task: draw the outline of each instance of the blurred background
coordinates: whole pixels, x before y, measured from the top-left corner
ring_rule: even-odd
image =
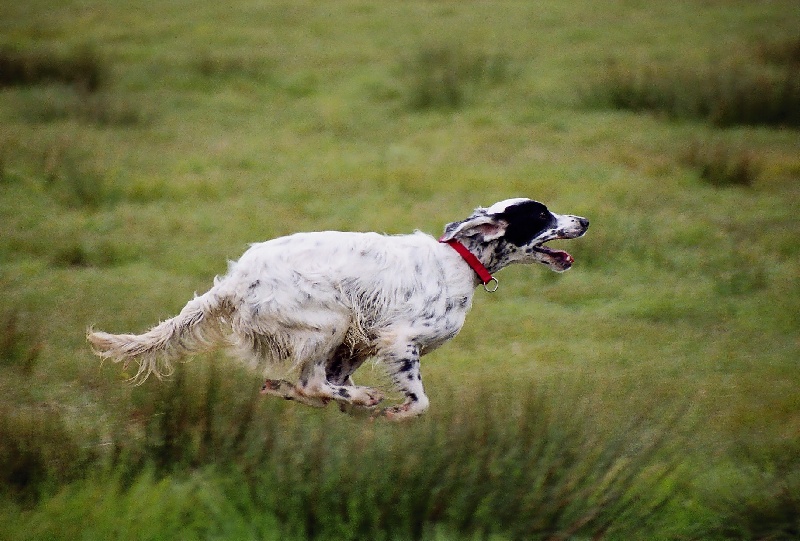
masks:
[[[796,539],[800,537],[800,225],[800,5],[795,1],[643,1],[419,2],[124,1],[29,0],[0,4],[0,537],[6,539]],[[538,266],[505,269],[496,295],[479,292],[461,335],[421,363],[432,409],[423,419],[396,426],[259,397],[259,374],[219,351],[199,356],[166,380],[130,386],[131,369],[97,362],[84,341],[88,325],[112,332],[139,332],[177,313],[194,292],[203,292],[249,244],[298,231],[341,230],[440,234],[445,224],[509,196],[538,198],[556,212],[586,215],[593,225],[586,237],[567,244],[577,263],[562,276]],[[362,367],[355,380],[389,388],[379,364]]]

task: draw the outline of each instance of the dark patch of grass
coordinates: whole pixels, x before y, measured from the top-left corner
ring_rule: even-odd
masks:
[[[688,118],[705,120],[716,126],[724,127],[737,125],[800,126],[800,70],[788,68],[770,69],[748,59],[692,67],[656,64],[630,67],[615,61],[609,63],[603,75],[593,83],[586,96],[589,102],[624,110],[659,112],[673,118]]]
[[[84,465],[85,454],[75,442],[59,415],[44,408],[28,409],[21,407],[12,410],[0,408],[0,492],[24,504],[34,503],[43,489],[51,485],[74,480]]]
[[[116,202],[120,195],[112,187],[107,174],[91,161],[87,152],[80,150],[69,137],[65,137],[48,149],[44,156],[43,170],[45,183],[48,189],[64,204],[71,207],[94,209]]]
[[[800,447],[796,438],[789,436],[782,444],[772,448],[766,448],[756,441],[738,441],[732,450],[739,463],[749,464],[751,469],[740,472],[743,489],[731,491],[729,487],[712,486],[718,493],[706,495],[710,505],[722,520],[720,528],[727,539],[757,539],[781,541],[788,541],[800,538]]]
[[[70,84],[88,92],[95,92],[108,82],[110,70],[108,64],[92,45],[83,45],[67,53],[44,49],[23,50],[9,46],[0,47],[0,87],[15,86],[27,86],[56,83]]]
[[[11,177],[9,165],[9,156],[11,153],[11,144],[6,140],[0,138],[0,185],[7,183],[11,180]]]
[[[508,57],[501,54],[490,54],[470,52],[461,47],[451,46],[424,47],[405,67],[406,76],[408,80],[407,91],[407,103],[413,110],[437,109],[454,110],[464,107],[478,88],[485,86],[497,85],[507,80],[510,74]]]
[[[195,62],[195,67],[198,73],[207,78],[238,78],[259,79],[269,74],[269,64],[262,59],[240,55],[206,52],[201,54]]]
[[[17,368],[27,375],[31,374],[34,369],[42,348],[42,343],[38,338],[32,324],[17,310],[13,310],[0,314],[0,364],[5,367],[12,367]]]
[[[758,56],[766,62],[775,64],[793,66],[796,70],[800,64],[800,35],[793,38],[787,38],[782,40],[768,41],[762,41],[756,47]]]
[[[56,267],[75,268],[104,268],[116,266],[133,259],[134,255],[107,242],[89,242],[77,240],[56,250],[50,260],[50,264]]]
[[[28,122],[47,123],[68,120],[72,120],[104,126],[119,127],[131,127],[146,123],[150,116],[140,106],[113,93],[105,91],[90,92],[62,85],[51,85],[46,88],[32,92],[23,98],[19,115]]]
[[[761,168],[752,151],[732,145],[723,141],[704,141],[694,140],[689,145],[681,159],[682,163],[696,170],[703,181],[714,186],[723,187],[735,186],[746,187],[752,186],[757,178]]]

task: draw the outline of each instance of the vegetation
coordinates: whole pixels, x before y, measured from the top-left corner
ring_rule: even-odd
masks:
[[[147,3],[110,1],[97,13],[82,3],[33,0],[0,5],[0,455],[0,537],[4,539],[527,539],[796,539],[800,534],[800,374],[800,286],[797,31],[800,15],[793,2],[435,2]],[[568,244],[577,264],[563,275],[532,267],[505,269],[496,295],[478,294],[466,326],[454,341],[424,359],[422,370],[433,405],[429,416],[398,426],[264,398],[258,394],[260,373],[216,351],[182,364],[171,379],[130,386],[124,368],[96,362],[83,340],[87,325],[115,332],[137,332],[174,314],[251,242],[303,230],[439,231],[477,206],[516,196],[534,196],[556,210],[590,217],[590,234]],[[379,364],[359,371],[357,380],[389,388]]]
[[[750,125],[800,126],[800,72],[796,58],[797,38],[783,42],[754,46],[754,54],[734,50],[732,58],[713,59],[706,64],[693,65],[653,63],[632,67],[612,61],[588,93],[593,99],[620,109],[662,112],[672,117],[705,119],[717,126]]]

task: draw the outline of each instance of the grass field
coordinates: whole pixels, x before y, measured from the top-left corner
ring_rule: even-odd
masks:
[[[800,9],[796,1],[363,2],[254,2],[30,0],[0,4],[0,495],[0,538],[7,539],[797,539],[800,535],[800,177]],[[474,207],[517,195],[541,199],[557,212],[585,215],[593,222],[588,236],[568,244],[577,264],[562,276],[539,267],[505,269],[496,295],[480,293],[460,335],[421,364],[432,411],[414,423],[391,425],[259,397],[259,376],[218,351],[198,357],[166,381],[131,387],[121,366],[98,363],[83,339],[89,324],[113,332],[137,332],[175,313],[253,242],[297,231],[333,229],[440,233],[445,223],[466,217]],[[364,366],[360,380],[386,385],[380,366]]]

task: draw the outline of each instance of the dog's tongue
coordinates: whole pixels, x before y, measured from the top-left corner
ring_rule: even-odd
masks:
[[[574,258],[567,252],[562,250],[550,249],[549,252],[551,256],[562,260],[570,264],[574,263]]]

